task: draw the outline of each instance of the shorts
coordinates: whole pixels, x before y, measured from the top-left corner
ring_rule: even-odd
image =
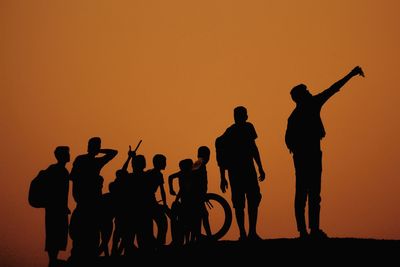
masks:
[[[233,207],[236,209],[245,209],[245,204],[246,199],[247,197],[248,208],[257,208],[261,200],[262,195],[261,194],[256,172],[253,165],[253,168],[249,168],[238,170],[229,170],[229,178],[231,189],[231,196]]]

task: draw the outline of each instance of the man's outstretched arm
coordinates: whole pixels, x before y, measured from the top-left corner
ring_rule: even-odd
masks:
[[[336,93],[353,77],[359,75],[364,77],[364,75],[363,70],[358,66],[352,70],[345,76],[344,77],[333,84],[327,89],[322,92],[316,96],[320,99],[321,103],[321,105],[325,103],[328,99]]]

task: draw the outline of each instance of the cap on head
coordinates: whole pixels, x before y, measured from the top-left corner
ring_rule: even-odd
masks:
[[[246,108],[242,106],[239,106],[234,109],[234,119],[236,123],[243,123],[247,121],[248,117],[247,113],[247,109]]]

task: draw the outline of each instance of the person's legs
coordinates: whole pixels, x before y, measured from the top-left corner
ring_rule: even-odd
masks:
[[[295,216],[297,225],[297,229],[299,232],[301,238],[307,236],[308,234],[305,219],[305,208],[307,199],[308,191],[308,182],[307,184],[308,176],[307,155],[295,154],[293,157],[294,161],[296,178],[295,205],[294,203],[295,209]]]
[[[262,239],[258,236],[256,225],[257,227],[258,209],[259,205],[261,201],[262,196],[261,195],[260,190],[257,179],[257,178],[255,171],[253,177],[249,176],[249,180],[251,177],[251,182],[249,185],[247,196],[248,206],[249,229],[249,236],[248,234],[249,239],[258,240]]]
[[[258,214],[258,207],[250,207],[250,205],[248,209],[249,225],[249,233],[248,238],[252,240],[257,240],[261,239],[258,235],[256,229],[257,220]]]
[[[313,181],[310,187],[309,200],[309,225],[310,229],[315,231],[320,229],[319,225],[320,223],[320,205],[321,199],[320,195],[321,187],[321,180]]]
[[[202,210],[202,220],[203,226],[207,236],[210,237],[211,237],[212,233],[211,234],[211,229],[209,221],[209,214],[207,210],[206,205],[207,204],[203,203]]]
[[[305,209],[307,197],[307,191],[305,187],[306,186],[300,185],[296,186],[295,199],[295,215],[297,227],[298,232],[299,232],[301,237],[307,235],[307,229],[305,219]],[[301,182],[297,182],[295,183],[300,183],[301,185]]]
[[[241,177],[239,172],[231,171],[230,169],[229,174],[229,179],[231,187],[231,198],[233,206],[235,210],[235,214],[236,220],[239,230],[240,236],[239,240],[245,240],[247,237],[244,221],[245,196],[244,188],[242,183],[239,183]]]
[[[50,249],[46,252],[48,253],[49,261],[49,267],[57,266],[57,259],[59,251],[59,250],[54,249]]]
[[[320,209],[321,195],[320,197],[321,189],[321,185],[322,163],[322,152],[318,151],[311,157],[313,166],[312,173],[310,181],[309,204],[309,224],[311,231],[311,236],[315,238],[327,238],[327,236],[320,228]]]
[[[242,240],[246,239],[246,234],[244,222],[244,209],[235,208],[235,212],[236,220],[239,230],[240,234],[240,240]]]
[[[154,220],[156,221],[157,227],[157,241],[158,245],[165,245],[166,241],[166,237],[168,225],[167,219],[162,206],[158,206],[158,204],[155,208],[155,213]]]

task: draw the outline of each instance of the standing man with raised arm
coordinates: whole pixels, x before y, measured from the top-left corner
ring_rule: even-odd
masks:
[[[260,188],[258,182],[265,180],[265,173],[263,169],[258,148],[255,141],[257,134],[253,124],[247,121],[248,117],[246,107],[239,106],[234,109],[234,119],[235,123],[227,129],[223,135],[217,138],[216,142],[217,158],[221,178],[220,185],[222,192],[225,192],[228,187],[228,182],[225,176],[225,170],[228,171],[229,180],[231,188],[231,195],[237,223],[240,233],[240,241],[248,240],[253,241],[261,240],[257,233],[256,228],[258,213],[258,207],[261,200]],[[249,229],[248,236],[246,233],[244,219],[244,212],[246,197],[247,199]],[[257,173],[254,165],[254,161],[256,162],[260,176],[257,179]]]
[[[117,155],[117,150],[101,148],[101,139],[98,137],[91,137],[88,142],[87,154],[80,155],[75,159],[71,173],[71,179],[73,182],[73,196],[77,204],[71,219],[70,234],[73,241],[72,255],[72,259],[82,260],[96,258],[98,254],[100,238],[100,219],[99,214],[100,210],[100,201],[102,193],[103,179],[100,174],[102,168]],[[98,157],[97,154],[104,154]]]
[[[321,189],[322,157],[320,142],[325,135],[325,130],[320,115],[321,108],[329,98],[339,91],[352,77],[359,75],[364,76],[362,69],[357,66],[345,76],[330,87],[317,95],[313,95],[307,90],[307,86],[303,84],[297,85],[290,92],[292,100],[297,104],[295,108],[288,119],[285,141],[290,152],[293,156],[296,178],[295,209],[295,215],[300,238],[308,238],[309,236],[306,226],[305,219],[305,206],[308,197],[308,204],[309,210],[308,214],[309,220],[310,235],[312,238],[319,239],[327,238],[327,236],[320,228],[320,205],[321,199],[320,195]]]

